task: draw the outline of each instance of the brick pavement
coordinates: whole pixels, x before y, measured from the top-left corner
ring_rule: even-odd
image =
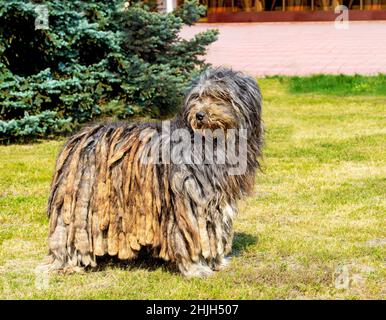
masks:
[[[181,33],[182,37],[188,38],[199,32],[209,28],[216,28],[220,30],[219,40],[211,45],[207,53],[207,60],[214,65],[224,65],[231,66],[235,69],[242,70],[256,76],[271,75],[305,75],[322,73],[333,74],[369,74],[386,73],[386,21],[373,21],[369,22],[357,21],[350,23],[348,30],[336,30],[333,22],[263,23],[197,24],[191,27],[185,27]]]

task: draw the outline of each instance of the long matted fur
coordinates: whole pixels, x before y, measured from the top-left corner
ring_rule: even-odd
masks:
[[[237,211],[236,202],[252,188],[261,150],[263,133],[261,118],[261,95],[255,79],[222,67],[205,71],[192,85],[186,96],[183,111],[170,122],[170,132],[180,129],[186,129],[192,137],[199,132],[205,140],[205,132],[219,129],[225,132],[233,128],[247,128],[247,154],[239,154],[247,163],[246,171],[238,175],[229,175],[230,164],[181,163],[144,162],[143,157],[158,158],[159,154],[150,152],[156,146],[173,154],[176,142],[163,132],[161,123],[135,124],[101,124],[86,128],[69,139],[57,159],[48,205],[50,270],[68,269],[97,265],[96,256],[111,255],[123,260],[135,258],[142,248],[157,257],[177,263],[180,270],[185,276],[207,276],[224,265],[225,257],[231,250],[233,232],[232,223]]]

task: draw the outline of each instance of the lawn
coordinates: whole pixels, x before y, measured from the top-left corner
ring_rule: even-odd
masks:
[[[0,146],[0,299],[7,299],[265,299],[386,299],[386,91],[385,78],[381,77],[353,79],[349,77],[315,77],[310,79],[273,77],[259,80],[264,97],[264,117],[266,128],[266,141],[263,173],[258,174],[254,194],[240,203],[240,212],[235,225],[236,233],[231,261],[228,269],[208,279],[185,279],[163,264],[152,261],[142,261],[126,265],[105,264],[99,270],[71,275],[51,275],[47,285],[34,271],[45,255],[48,224],[45,209],[55,157],[63,141],[44,141],[36,144]],[[332,81],[335,89],[328,89]]]

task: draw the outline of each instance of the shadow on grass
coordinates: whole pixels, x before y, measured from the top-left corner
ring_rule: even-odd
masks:
[[[241,255],[243,251],[245,251],[248,247],[253,245],[257,243],[258,241],[258,237],[254,235],[247,234],[247,233],[242,232],[240,233],[235,233],[234,239],[233,242],[233,248],[231,254],[232,256],[236,256]]]
[[[140,252],[137,258],[130,260],[120,260],[115,256],[108,256],[98,257],[97,261],[98,265],[95,269],[91,269],[91,271],[100,271],[104,270],[109,267],[116,268],[129,271],[141,270],[154,271],[161,268],[165,272],[174,274],[179,273],[177,266],[173,263],[163,260],[159,258],[152,257],[151,254],[146,251],[146,248],[143,248]]]
[[[163,271],[172,274],[179,274],[179,271],[175,263],[165,261],[161,259],[152,257],[146,250],[141,250],[141,251],[136,259],[123,261],[118,259],[116,256],[109,256],[99,257],[97,260],[98,266],[94,269],[89,270],[92,271],[100,271],[104,270],[109,267],[130,271],[140,270],[155,271],[158,269],[162,268]],[[248,247],[257,243],[258,239],[257,237],[249,234],[243,233],[235,233],[233,244],[233,248],[230,256],[237,256],[241,254]]]

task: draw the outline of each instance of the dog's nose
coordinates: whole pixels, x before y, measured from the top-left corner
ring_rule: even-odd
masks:
[[[205,112],[200,112],[202,111],[198,112],[197,111],[196,116],[197,120],[201,120],[199,121],[203,120],[204,116],[205,118]]]

